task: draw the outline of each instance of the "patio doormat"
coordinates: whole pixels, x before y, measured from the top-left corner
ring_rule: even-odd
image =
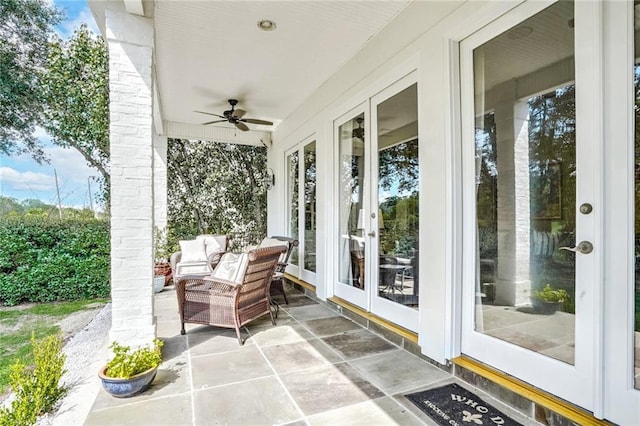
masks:
[[[467,425],[471,426],[480,425],[491,425],[522,426],[521,423],[515,421],[478,397],[455,383],[451,383],[445,386],[405,395],[406,397],[440,425],[445,426]]]

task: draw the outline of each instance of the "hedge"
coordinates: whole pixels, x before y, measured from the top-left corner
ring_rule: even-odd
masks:
[[[110,289],[109,281],[110,259],[109,222],[96,220],[82,221],[10,220],[0,220],[0,305],[14,305],[27,302],[40,302],[67,301],[94,298],[109,297]]]

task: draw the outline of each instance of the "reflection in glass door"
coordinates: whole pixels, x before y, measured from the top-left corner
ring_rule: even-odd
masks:
[[[316,159],[316,142],[314,141],[304,146],[303,150],[304,164],[304,190],[302,194],[304,205],[304,257],[303,265],[305,271],[316,272],[316,231],[317,227],[316,212],[316,178],[317,174]]]
[[[419,294],[418,277],[418,261],[419,257],[418,238],[419,214],[418,116],[417,105],[417,85],[415,83],[376,105],[375,121],[377,130],[377,220],[379,237],[378,242],[378,297],[388,301],[417,310]],[[406,323],[400,318],[395,318],[396,322]]]
[[[367,224],[365,217],[368,207],[365,195],[365,153],[366,123],[364,110],[360,112],[348,113],[336,122],[336,137],[338,148],[338,224],[339,228],[338,241],[338,283],[335,294],[363,308],[368,310],[368,300],[364,290],[367,284],[365,254],[369,249],[365,244],[365,235]]]
[[[635,389],[640,390],[640,62],[640,41],[640,30],[638,20],[640,17],[640,5],[634,3],[634,16],[636,24],[634,32],[636,42],[634,48],[634,52],[635,63],[634,67],[635,129],[635,195],[635,230],[634,234],[635,246],[635,263],[634,302],[635,314],[633,323],[634,345],[634,385]]]
[[[560,0],[548,7],[536,2],[525,2],[519,10],[529,10],[529,18],[521,22],[511,21],[523,13],[509,14],[465,40],[461,46],[461,65],[470,84],[462,86],[466,111],[465,132],[466,144],[464,149],[465,205],[473,205],[474,216],[465,218],[465,266],[462,352],[584,407],[593,409],[593,364],[593,305],[596,257],[593,226],[601,211],[577,212],[577,205],[594,201],[596,188],[590,183],[597,166],[592,154],[596,136],[584,131],[586,118],[596,113],[584,100],[588,98],[586,91],[578,98],[576,87],[590,87],[594,83],[575,66],[587,60],[588,49],[580,49],[580,57],[573,46],[588,43],[587,34],[577,37],[573,8],[581,7],[579,16],[585,17],[587,5]],[[580,117],[576,113],[577,104],[582,106]]]
[[[289,209],[289,221],[288,226],[289,230],[289,234],[293,239],[298,239],[299,234],[298,230],[299,224],[299,166],[299,155],[297,150],[287,156],[287,180],[288,186],[287,190]],[[289,261],[290,264],[296,267],[299,263],[298,255],[299,257],[298,247],[294,247],[291,253]]]

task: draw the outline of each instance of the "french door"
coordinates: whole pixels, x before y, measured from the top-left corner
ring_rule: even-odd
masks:
[[[316,145],[315,136],[311,136],[298,144],[295,148],[285,153],[285,161],[287,172],[287,188],[286,193],[288,207],[287,212],[287,234],[299,240],[299,245],[293,249],[289,260],[288,272],[312,284],[316,284],[317,247],[316,240],[317,221],[316,198],[317,169],[316,156]]]
[[[526,2],[466,39],[460,44],[463,145],[463,264],[462,352],[593,412],[595,416],[620,424],[640,424],[640,198],[640,42],[640,6],[633,2]]]
[[[419,273],[418,268],[419,185],[417,88],[416,75],[412,73],[386,88],[355,109],[336,120],[334,124],[335,138],[337,142],[338,186],[337,194],[338,224],[338,277],[335,291],[336,295],[370,312],[415,332],[418,326]]]
[[[463,128],[463,264],[462,352],[470,356],[589,410],[597,409],[599,387],[603,379],[601,370],[597,368],[600,323],[602,312],[600,300],[603,249],[600,226],[603,217],[602,190],[602,159],[596,154],[601,148],[601,93],[591,88],[599,87],[601,75],[592,60],[602,54],[591,27],[597,6],[595,2],[536,2],[523,4],[461,42],[461,85]]]

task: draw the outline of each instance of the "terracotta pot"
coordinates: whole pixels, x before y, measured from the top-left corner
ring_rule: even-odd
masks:
[[[172,272],[170,264],[166,262],[162,263],[159,263],[155,264],[154,269],[154,276],[164,276],[165,278],[164,285],[168,285],[172,278]]]
[[[105,375],[106,365],[99,372],[99,376],[102,382],[103,388],[112,396],[120,398],[127,398],[139,394],[148,388],[156,376],[157,370],[157,366],[146,371],[133,376],[129,379],[115,378],[109,377]]]

